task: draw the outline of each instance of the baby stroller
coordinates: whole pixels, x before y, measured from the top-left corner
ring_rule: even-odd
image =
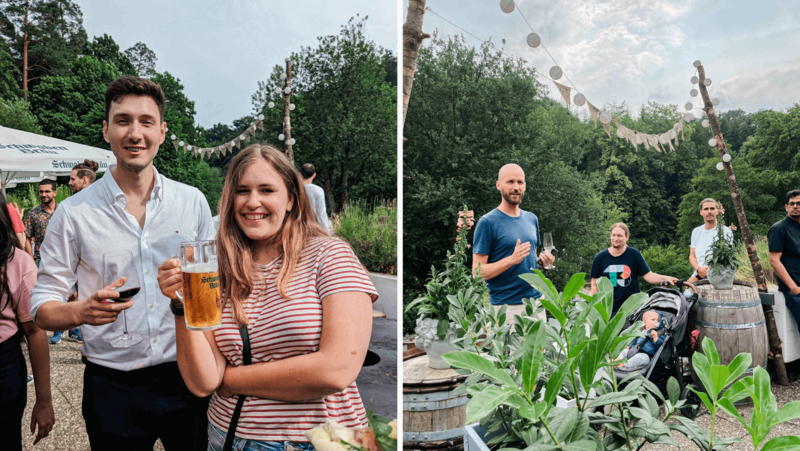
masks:
[[[626,318],[624,329],[641,320],[645,312],[649,310],[655,310],[661,314],[661,324],[656,334],[665,337],[662,345],[658,348],[648,364],[640,368],[626,369],[622,367],[614,368],[615,376],[619,382],[635,373],[638,377],[645,377],[656,385],[666,397],[666,387],[669,377],[675,377],[681,388],[681,399],[692,398],[696,397],[688,388],[688,382],[685,378],[690,375],[688,367],[682,358],[689,358],[691,350],[689,335],[687,331],[689,313],[699,297],[696,288],[688,282],[678,281],[677,285],[678,289],[668,288],[663,283],[661,287],[655,287],[647,291],[648,300]],[[685,412],[682,408],[684,416],[693,418],[697,412],[695,408],[693,413],[691,407],[687,407]],[[684,284],[694,292],[688,300],[683,294]],[[699,405],[699,398],[694,402],[690,399],[690,404]]]

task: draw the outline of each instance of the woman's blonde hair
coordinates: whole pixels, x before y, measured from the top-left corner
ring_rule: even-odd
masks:
[[[237,186],[246,170],[255,162],[262,159],[271,165],[279,174],[288,192],[289,200],[293,202],[292,210],[287,212],[280,230],[270,241],[274,242],[283,260],[277,279],[277,287],[282,298],[288,299],[287,289],[306,243],[313,238],[329,236],[317,222],[305,190],[304,184],[293,164],[282,152],[272,145],[253,144],[244,149],[232,159],[228,172],[220,201],[220,222],[217,240],[219,255],[219,272],[224,302],[232,304],[234,318],[238,324],[248,324],[244,308],[244,304],[261,276],[256,267],[253,242],[242,231],[236,222],[234,204]]]

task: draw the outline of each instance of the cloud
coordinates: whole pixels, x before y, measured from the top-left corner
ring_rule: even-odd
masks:
[[[718,89],[711,95],[720,98],[720,110],[727,110],[739,108],[750,111],[766,108],[773,109],[782,109],[800,101],[800,58],[782,64],[778,64],[768,67],[757,67],[743,72],[719,83]]]

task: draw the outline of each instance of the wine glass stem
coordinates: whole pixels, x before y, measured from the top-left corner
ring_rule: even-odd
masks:
[[[128,335],[127,326],[126,315],[126,311],[123,311],[123,319],[124,331],[124,335]]]

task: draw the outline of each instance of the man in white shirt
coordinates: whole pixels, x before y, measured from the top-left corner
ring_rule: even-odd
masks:
[[[311,163],[306,163],[301,168],[301,175],[303,179],[309,200],[318,222],[326,232],[331,233],[330,224],[328,220],[325,199],[325,192],[321,187],[313,184],[316,174],[315,168]]]
[[[692,282],[707,278],[708,268],[705,264],[708,252],[711,246],[717,240],[717,229],[719,205],[714,199],[708,198],[700,202],[700,214],[703,218],[704,224],[695,228],[692,232],[690,250],[690,263],[695,271],[689,281]],[[730,228],[723,226],[723,230],[726,238],[732,241],[733,237]]]
[[[104,137],[110,144],[117,161],[94,186],[63,201],[51,219],[46,237],[41,248],[41,263],[36,286],[32,292],[31,312],[36,324],[43,329],[56,331],[81,326],[84,342],[81,350],[86,363],[82,409],[92,449],[140,450],[151,449],[159,437],[167,450],[207,449],[207,399],[197,398],[188,391],[180,375],[177,363],[174,321],[169,299],[161,294],[157,280],[158,266],[179,252],[179,244],[184,241],[213,239],[215,235],[208,203],[198,190],[159,175],[152,162],[165,139],[164,94],[158,85],[146,79],[124,76],[109,84],[105,99]],[[122,286],[122,278],[108,285],[103,283],[103,255],[109,251],[131,250],[141,290],[126,302],[102,302],[120,297],[114,288]],[[115,348],[109,343],[123,333],[123,322],[117,315],[127,309],[127,331],[145,338],[129,348]],[[70,290],[79,278],[78,301],[66,303]]]

